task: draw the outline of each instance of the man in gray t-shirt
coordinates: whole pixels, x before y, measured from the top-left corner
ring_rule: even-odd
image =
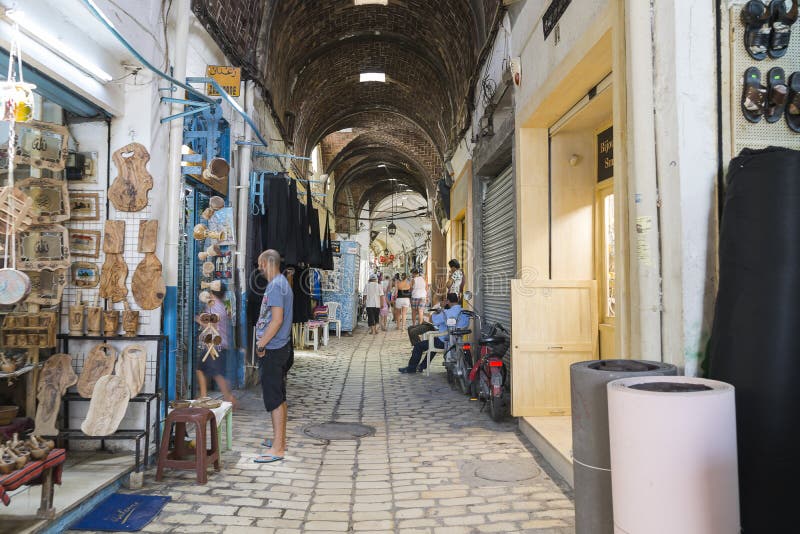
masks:
[[[269,282],[263,298],[259,318],[256,325],[256,347],[260,362],[260,370],[263,400],[266,411],[270,413],[274,434],[273,440],[265,439],[263,445],[267,447],[265,454],[255,458],[255,463],[272,463],[283,459],[286,447],[286,427],[287,415],[286,392],[286,376],[293,362],[293,350],[291,336],[293,313],[293,293],[288,281],[280,271],[280,254],[274,250],[267,250],[258,257],[259,270]]]

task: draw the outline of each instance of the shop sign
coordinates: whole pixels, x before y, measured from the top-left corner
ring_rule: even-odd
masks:
[[[208,77],[213,78],[222,88],[226,92],[233,97],[240,97],[241,72],[241,68],[226,66],[220,66],[208,65],[206,73]],[[206,84],[206,91],[208,96],[221,96],[211,84]]]
[[[614,176],[614,159],[613,136],[613,127],[609,127],[597,135],[597,181],[600,182]]]
[[[548,8],[542,18],[542,24],[544,35],[544,39],[546,40],[550,34],[555,28],[564,13],[571,2],[571,0],[553,0]]]

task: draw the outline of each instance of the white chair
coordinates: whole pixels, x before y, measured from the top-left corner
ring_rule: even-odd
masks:
[[[341,327],[342,321],[338,317],[339,302],[328,302],[326,304],[328,308],[328,318],[327,320],[329,324],[335,324],[336,330],[336,335],[339,339],[341,335]],[[326,326],[326,330],[328,329]]]
[[[437,353],[444,354],[446,350],[445,348],[439,348],[435,346],[435,339],[443,334],[437,330],[433,330],[422,334],[421,339],[428,340],[428,348],[426,352],[426,365],[425,372],[426,376],[430,376],[430,358]]]
[[[319,346],[319,333],[320,325],[316,323],[309,322],[304,324],[304,346],[313,345],[314,351],[317,351]]]

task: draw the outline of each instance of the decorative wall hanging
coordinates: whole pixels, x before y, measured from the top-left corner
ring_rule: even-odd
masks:
[[[74,229],[70,231],[69,242],[70,251],[72,256],[77,256],[94,258],[98,258],[100,254],[101,232],[96,230],[78,230]]]
[[[70,217],[72,221],[98,221],[100,218],[99,193],[86,193],[74,192],[70,194],[69,204],[70,202]]]
[[[83,288],[90,288],[95,287],[98,285],[100,277],[100,268],[98,264],[87,262],[73,262],[71,266],[72,282],[75,286]]]
[[[143,259],[137,266],[132,278],[131,289],[136,302],[143,310],[150,310],[158,308],[162,303],[166,293],[166,287],[162,271],[162,265],[155,253],[157,240],[158,220],[144,220],[140,222],[138,251],[145,254]]]
[[[130,397],[129,388],[124,378],[117,376],[107,375],[99,378],[94,387],[86,418],[80,428],[87,436],[106,436],[115,433],[127,410]]]
[[[36,121],[31,121],[16,126],[16,138],[14,163],[56,171],[64,170],[68,154],[67,145],[69,136],[67,128],[58,124]]]
[[[59,225],[32,227],[24,231],[17,233],[17,243],[18,267],[27,271],[34,270],[68,268],[69,262],[70,248],[69,244],[70,238],[66,229]]]
[[[116,350],[111,346],[107,344],[99,344],[92,349],[85,359],[83,369],[77,383],[77,389],[80,396],[84,398],[91,398],[93,390],[97,381],[102,377],[109,374],[113,371],[117,356]]]
[[[68,388],[76,384],[78,378],[71,365],[71,356],[67,354],[54,354],[47,359],[42,369],[37,390],[37,398],[39,402],[35,420],[35,433],[39,435],[52,436],[59,434],[55,424],[60,408],[61,398]]]
[[[14,187],[0,187],[0,234],[6,234],[12,226],[16,231],[25,230],[32,222],[30,211],[33,200],[18,189]]]
[[[43,269],[39,271],[30,271],[26,272],[31,281],[31,290],[25,302],[45,306],[58,306],[61,302],[63,291],[67,283],[66,269],[59,269],[53,270]]]
[[[114,302],[119,302],[125,299],[128,293],[126,282],[128,274],[128,267],[122,256],[124,249],[125,221],[105,221],[105,238],[103,247],[105,254],[105,261],[101,270],[99,295]]]
[[[66,181],[46,178],[35,178],[31,177],[17,182],[17,188],[30,197],[32,201],[30,214],[35,224],[47,224],[60,222],[70,219],[70,210],[69,193]]]
[[[117,210],[128,212],[140,211],[148,205],[148,192],[153,188],[153,179],[146,169],[146,165],[150,158],[148,151],[140,143],[131,143],[115,151],[112,156],[119,173],[107,191],[109,199]]]

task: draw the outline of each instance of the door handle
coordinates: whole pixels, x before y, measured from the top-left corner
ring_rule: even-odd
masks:
[[[551,345],[547,347],[549,351],[550,350],[563,350],[564,347],[560,345]]]

